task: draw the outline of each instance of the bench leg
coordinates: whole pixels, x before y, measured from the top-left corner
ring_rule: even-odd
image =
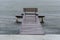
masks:
[[[16,22],[18,22],[18,18],[16,18]]]
[[[43,18],[41,18],[41,22],[39,23],[44,23]]]

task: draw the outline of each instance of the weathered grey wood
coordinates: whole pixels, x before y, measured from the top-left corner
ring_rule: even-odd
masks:
[[[23,11],[26,12],[38,12],[38,8],[23,8]]]
[[[41,34],[44,34],[44,31],[39,21],[38,16],[36,16],[36,22],[35,19],[35,15],[24,15],[23,18],[22,26],[20,30],[20,34],[27,35],[28,35],[32,34],[30,35],[35,34],[39,34],[37,35]]]
[[[39,20],[41,17],[41,22],[39,23],[44,23],[43,18],[46,16],[38,16]]]

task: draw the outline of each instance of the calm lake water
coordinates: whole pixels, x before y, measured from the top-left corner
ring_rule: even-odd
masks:
[[[21,24],[16,24],[15,22],[16,18],[14,17],[17,15],[19,15],[24,12],[21,10],[24,8],[30,7],[34,8],[38,8],[39,9],[38,14],[40,15],[44,15],[45,16],[44,20],[45,22],[46,23],[42,24],[42,26],[44,29],[46,34],[60,34],[60,0],[0,0],[0,34],[19,34],[20,30],[19,32]]]

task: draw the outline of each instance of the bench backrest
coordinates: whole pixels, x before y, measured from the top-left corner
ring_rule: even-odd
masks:
[[[37,11],[38,13],[38,8],[23,8],[23,12],[25,12],[25,15],[34,15],[34,19],[32,16],[31,19],[33,18],[36,23],[36,15],[35,15]],[[27,13],[26,14],[26,12],[27,12]],[[26,19],[26,16],[25,17]],[[30,17],[29,18],[30,20]]]
[[[36,8],[23,8],[23,11],[26,12],[38,12],[38,9]]]

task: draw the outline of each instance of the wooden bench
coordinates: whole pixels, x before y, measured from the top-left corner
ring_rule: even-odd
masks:
[[[38,16],[38,18],[41,18],[41,22],[39,23],[44,23],[44,22],[43,18],[46,16]]]
[[[23,18],[23,16],[16,16],[16,18]]]
[[[16,23],[21,23],[23,22],[19,22],[18,18],[19,19],[24,17],[22,16],[16,16]]]

